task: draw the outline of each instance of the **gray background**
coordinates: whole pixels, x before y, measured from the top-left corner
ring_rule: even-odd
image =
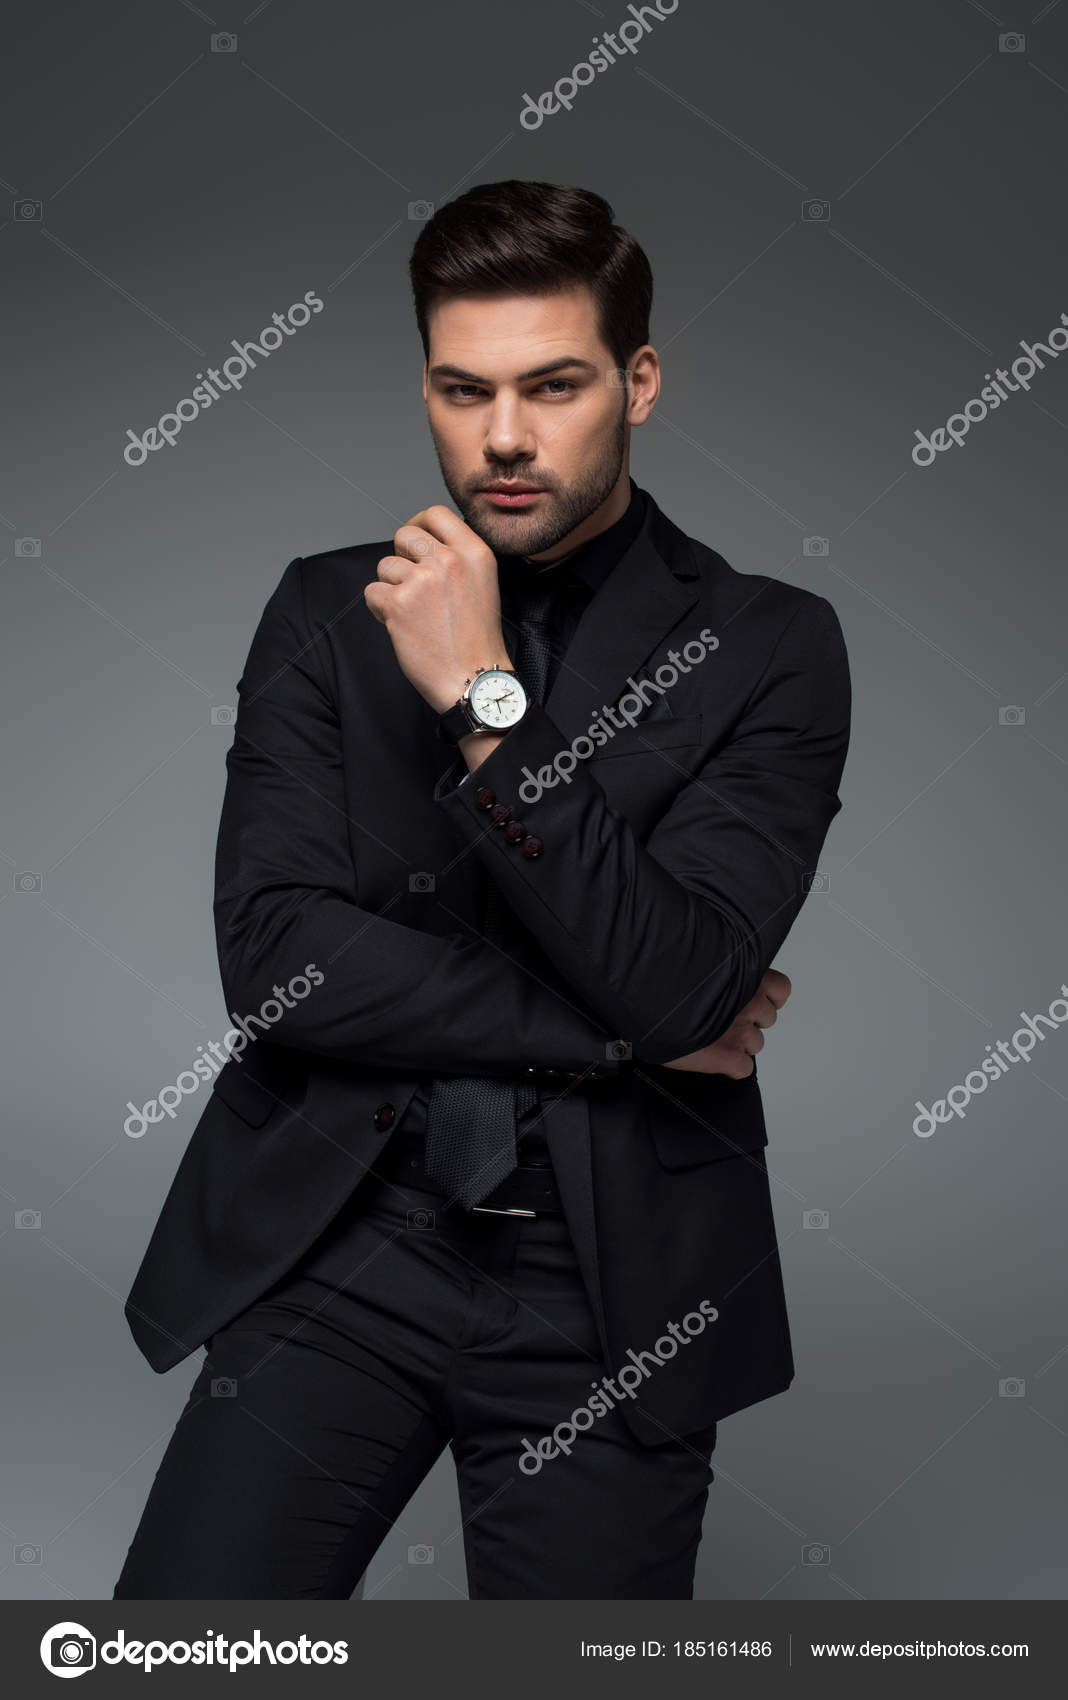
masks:
[[[995,12],[976,3],[700,5],[690,0],[535,133],[518,123],[523,92],[538,97],[628,14],[622,2],[352,6],[271,0],[252,11],[106,2],[21,8],[6,67],[0,246],[7,301],[0,325],[10,441],[0,487],[4,751],[0,923],[6,961],[2,1277],[6,1412],[0,1590],[6,1597],[107,1598],[200,1354],[158,1379],[129,1340],[120,1306],[201,1101],[137,1142],[121,1132],[126,1102],[150,1098],[227,1026],[211,934],[212,856],[230,732],[209,711],[230,702],[260,609],[292,555],[387,536],[419,505],[444,498],[423,414],[405,261],[418,227],[408,209],[508,175],[583,184],[605,194],[652,258],[665,387],[656,416],[634,440],[633,471],[671,517],[746,572],[780,575],[831,598],[846,630],[855,684],[854,734],[825,874],[781,956],[795,993],[760,1062],[797,1367],[793,1390],[722,1423],[697,1581],[699,1598],[1062,1597],[1068,1376],[1063,1237],[1068,1036],[1054,1035],[931,1140],[912,1135],[913,1100],[940,1096],[1068,979],[1063,903],[1068,702],[1063,557],[1068,354],[923,471],[909,459],[915,429],[934,429],[1068,308],[1062,187],[1068,134],[1068,4]],[[454,1480],[441,1464],[408,1507],[367,1573],[369,1598],[463,1597],[465,1576]],[[229,352],[312,288],[327,309],[140,469],[121,450]],[[211,52],[212,31],[235,31],[236,53]],[[824,197],[830,218],[805,220],[803,202]],[[41,219],[13,216],[21,198],[43,202]],[[1026,33],[1022,52],[998,51],[1008,29]],[[408,1564],[412,1544],[434,1547],[433,1564]],[[1005,704],[1025,708],[1023,724],[998,724]],[[803,1227],[804,1210],[828,1211],[824,1230]]]

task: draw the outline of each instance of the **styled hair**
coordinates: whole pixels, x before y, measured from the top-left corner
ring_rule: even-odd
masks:
[[[417,323],[425,358],[429,359],[428,312],[442,298],[466,294],[550,294],[582,284],[590,287],[597,307],[599,334],[621,369],[635,349],[648,342],[653,283],[649,260],[637,241],[613,220],[613,208],[599,195],[581,188],[513,179],[474,187],[455,200],[443,204],[424,225],[411,251],[409,269]]]

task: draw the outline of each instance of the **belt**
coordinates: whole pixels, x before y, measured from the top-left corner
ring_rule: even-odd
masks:
[[[563,1213],[562,1202],[552,1169],[548,1167],[518,1165],[479,1205],[474,1206],[471,1213],[503,1214],[530,1217],[545,1213]],[[427,1174],[421,1153],[413,1145],[398,1145],[392,1152],[385,1153],[377,1166],[380,1172],[423,1190],[440,1192],[440,1185]]]

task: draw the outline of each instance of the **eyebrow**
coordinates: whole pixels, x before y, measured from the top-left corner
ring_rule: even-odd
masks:
[[[598,370],[594,363],[580,357],[572,356],[555,360],[517,375],[516,381],[523,381],[552,374],[566,368],[579,367],[595,374]],[[430,374],[431,378],[449,377],[472,383],[484,384],[488,382],[486,378],[451,364],[437,364],[431,368]]]

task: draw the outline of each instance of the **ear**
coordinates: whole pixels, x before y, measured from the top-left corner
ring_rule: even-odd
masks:
[[[422,379],[422,392],[424,403],[428,401],[428,362],[424,360]]]
[[[629,363],[630,377],[629,389],[630,397],[626,418],[628,424],[637,426],[644,423],[654,408],[660,392],[661,372],[658,354],[651,345],[644,345],[635,352]]]

